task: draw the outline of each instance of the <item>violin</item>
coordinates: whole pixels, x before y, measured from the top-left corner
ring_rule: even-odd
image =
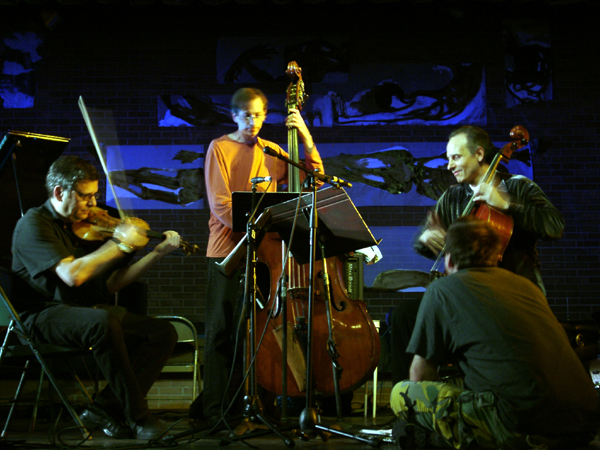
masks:
[[[79,238],[85,241],[105,241],[111,238],[117,227],[122,223],[122,219],[116,218],[109,215],[108,211],[98,207],[92,207],[89,215],[87,219],[72,224],[72,232]],[[141,235],[147,237],[146,241],[139,244],[144,247],[151,238],[161,239],[165,238],[162,233],[151,230],[147,222],[137,217],[127,217],[126,220],[137,228]],[[188,256],[197,252],[200,250],[197,244],[190,245],[187,241],[180,240],[180,249]]]

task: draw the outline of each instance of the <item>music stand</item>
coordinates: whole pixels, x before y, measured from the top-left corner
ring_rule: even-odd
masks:
[[[284,198],[289,198],[289,192],[283,197],[278,193],[270,193],[264,192],[259,196],[256,190],[256,184],[253,183],[252,192],[240,192],[232,193],[232,216],[236,210],[238,214],[233,219],[233,230],[245,228],[247,234],[242,241],[246,241],[247,247],[246,253],[244,301],[243,313],[247,316],[246,325],[246,347],[245,354],[247,374],[245,400],[244,420],[233,433],[243,436],[246,431],[255,429],[258,425],[254,425],[253,421],[258,420],[281,439],[287,447],[294,447],[294,441],[285,435],[263,414],[262,406],[258,397],[255,363],[256,347],[256,311],[258,287],[256,283],[256,251],[258,244],[269,227],[270,210],[264,208]],[[260,220],[264,217],[268,218],[265,223]],[[290,195],[297,197],[296,193]]]
[[[374,246],[379,243],[374,237],[364,222],[357,209],[344,189],[331,187],[317,191],[318,232],[320,241],[324,246],[325,258],[336,256],[363,248]],[[300,211],[296,223],[295,233],[290,251],[299,264],[305,264],[309,262],[310,255],[308,246],[306,246],[311,231],[309,217],[312,206],[312,194],[308,193],[300,198]],[[270,231],[277,231],[289,247],[291,237],[292,227],[297,208],[298,200],[294,199],[274,206],[270,208],[272,214]],[[321,258],[321,254],[316,254],[317,260]]]
[[[298,195],[293,193],[267,192],[262,192],[258,201],[258,205],[253,207],[253,202],[256,201],[253,192],[241,191],[236,191],[232,193],[232,230],[235,232],[246,232],[249,219],[254,209],[256,209],[253,218],[257,218],[254,223],[254,227],[258,231],[255,239],[257,247],[262,240],[266,231],[270,226],[270,219],[271,215],[268,207],[293,198],[297,199]],[[223,262],[218,265],[223,274],[229,278],[239,266],[246,253],[248,240],[246,235],[236,246],[232,252],[227,256]]]
[[[252,210],[252,199],[253,193],[249,191],[234,191],[232,194],[232,228],[233,232],[246,232],[248,218]],[[266,209],[278,204],[298,198],[299,193],[279,192],[262,192],[258,194],[259,196],[259,202],[255,217],[257,217]]]
[[[272,217],[270,231],[277,231],[288,246],[290,251],[299,264],[310,264],[309,302],[306,359],[306,407],[302,412],[299,423],[302,430],[312,429],[354,439],[378,447],[382,443],[377,439],[365,438],[317,423],[318,417],[316,409],[312,407],[313,384],[312,379],[312,314],[314,299],[314,262],[319,259],[335,256],[378,244],[347,194],[342,188],[333,187],[317,191],[313,183],[313,192],[300,198],[298,208],[298,200],[285,202],[270,208]],[[339,415],[340,399],[339,379],[334,375],[336,401]],[[331,317],[328,315],[328,325],[331,336],[332,325]],[[316,251],[316,246],[320,247],[320,256]],[[335,358],[332,357],[332,364],[335,368]],[[284,357],[283,368],[288,363]],[[293,242],[291,238],[292,230],[294,234]],[[282,336],[282,341],[286,343],[286,338]],[[294,219],[297,214],[297,218],[294,228]],[[310,244],[307,250],[306,239]],[[328,277],[325,269],[323,276]]]
[[[232,268],[245,256],[244,295],[242,313],[247,316],[246,323],[246,341],[245,358],[247,365],[245,401],[244,420],[234,431],[235,435],[239,429],[241,434],[229,441],[247,439],[242,430],[254,430],[258,425],[253,425],[253,420],[257,419],[273,433],[279,437],[287,447],[294,447],[294,441],[285,435],[263,414],[261,405],[257,393],[257,384],[255,370],[256,341],[255,337],[257,292],[258,288],[256,284],[256,248],[270,225],[271,213],[266,206],[298,194],[285,193],[283,197],[277,193],[262,193],[266,194],[276,194],[268,196],[264,195],[257,201],[256,185],[253,183],[252,192],[232,192],[232,201],[233,231],[245,230],[246,234],[236,247],[222,263],[221,269],[228,278],[233,272]],[[163,440],[169,442],[193,434],[199,430],[194,429],[164,437]],[[259,201],[267,198],[265,204]]]

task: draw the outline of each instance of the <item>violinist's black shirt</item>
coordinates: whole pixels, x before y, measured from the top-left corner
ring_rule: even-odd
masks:
[[[31,209],[18,221],[13,234],[12,247],[12,269],[17,275],[13,288],[13,301],[18,312],[36,311],[57,302],[83,306],[89,306],[109,302],[110,296],[105,282],[114,270],[129,262],[131,258],[126,258],[117,266],[110,269],[76,288],[69,287],[59,278],[52,268],[62,260],[72,255],[79,259],[97,248],[79,240],[73,233],[69,224],[64,222],[54,209],[49,199],[42,205]]]

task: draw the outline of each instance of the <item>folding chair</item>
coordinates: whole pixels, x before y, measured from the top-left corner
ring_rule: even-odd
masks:
[[[8,326],[0,352],[0,367],[7,358],[23,361],[22,372],[1,436],[5,436],[16,406],[18,405],[25,378],[26,373],[31,361],[38,361],[42,369],[37,394],[31,428],[34,426],[43,378],[45,375],[58,394],[64,406],[78,426],[82,431],[84,438],[88,438],[88,433],[75,410],[71,405],[66,395],[49,367],[48,360],[58,358],[70,358],[84,356],[91,353],[90,350],[60,346],[51,344],[35,344],[20,319],[9,298],[11,291],[13,274],[5,269],[0,267],[0,309],[4,310],[0,316],[8,317]],[[71,368],[71,373],[83,393],[91,402],[92,400],[87,391],[73,370]],[[24,340],[28,344],[20,344]]]
[[[163,369],[162,372],[189,372],[193,373],[193,384],[191,401],[195,400],[197,396],[197,387],[200,388],[201,382],[200,371],[198,370],[199,364],[199,346],[198,337],[195,326],[186,318],[179,316],[154,316],[157,318],[169,321],[176,329],[178,336],[177,343],[173,352]],[[170,396],[169,399],[173,399],[176,397]],[[152,398],[157,400],[157,397]]]

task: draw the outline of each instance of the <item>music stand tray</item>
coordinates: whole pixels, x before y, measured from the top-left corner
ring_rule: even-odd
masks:
[[[379,243],[373,236],[360,214],[344,189],[331,187],[317,191],[317,214],[318,220],[317,227],[319,238],[324,247],[325,258],[332,257],[360,249],[373,246]],[[288,201],[271,207],[272,219],[270,231],[277,231],[290,249],[292,254],[299,264],[307,264],[310,260],[310,246],[306,244],[310,241],[310,215],[312,204],[312,193],[301,196],[299,211],[291,245],[290,242],[294,218],[298,203],[297,199]],[[321,258],[321,252],[317,252],[317,260]]]
[[[252,192],[248,191],[234,191],[232,194],[232,219],[233,223],[232,230],[235,232],[246,232],[250,211],[252,207]],[[273,206],[290,200],[297,199],[299,195],[298,193],[280,192],[257,192],[256,195],[257,202],[260,202],[254,217],[259,217],[262,212],[266,209]]]

